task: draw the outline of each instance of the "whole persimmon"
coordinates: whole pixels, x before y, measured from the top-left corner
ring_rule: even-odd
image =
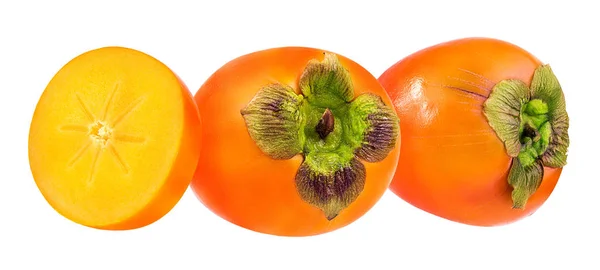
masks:
[[[438,44],[413,53],[387,69],[378,79],[389,95],[401,120],[402,146],[399,162],[390,190],[409,203],[425,211],[449,220],[477,226],[493,226],[511,223],[534,213],[549,197],[556,185],[567,157],[569,120],[562,89],[551,68],[520,47],[502,40],[487,38],[464,38]]]
[[[325,233],[345,226],[362,216],[377,202],[387,189],[397,164],[400,147],[399,121],[388,96],[375,77],[357,63],[334,53],[313,48],[295,47],[282,47],[257,51],[232,60],[213,73],[195,94],[195,100],[203,117],[201,142],[202,152],[191,187],[201,201],[215,213],[230,222],[253,231],[280,236],[307,236]]]

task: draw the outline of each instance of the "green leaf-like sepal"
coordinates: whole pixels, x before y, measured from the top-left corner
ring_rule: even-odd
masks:
[[[542,162],[538,160],[534,162],[529,166],[524,166],[521,162],[519,158],[513,158],[508,178],[508,182],[513,188],[512,194],[513,208],[518,209],[523,209],[531,195],[533,195],[539,187],[542,181],[544,173]]]
[[[303,98],[295,93],[291,87],[280,84],[271,84],[260,89],[257,94],[252,100],[241,112],[247,126],[248,132],[259,148],[266,154],[275,159],[287,159],[291,158],[302,151],[303,143],[300,133],[301,125],[301,113],[299,109],[302,103]]]
[[[315,106],[332,109],[352,100],[354,96],[353,86],[350,74],[341,64],[335,54],[325,52],[324,61],[319,61],[315,59],[309,61],[305,69],[300,78],[299,85],[302,92],[307,99]]]
[[[521,149],[520,134],[520,117],[522,105],[530,99],[529,91],[527,85],[521,81],[517,80],[504,80],[495,85],[489,97],[484,104],[484,114],[487,118],[490,125],[500,139],[504,144],[508,155],[515,158],[519,153]]]
[[[298,170],[296,177],[296,187],[302,199],[312,205],[320,209],[328,220],[332,220],[344,209],[357,199],[364,187],[366,176],[366,170],[363,164],[355,158],[344,156],[334,153],[310,153]]]
[[[356,135],[347,139],[357,145],[355,153],[359,158],[369,162],[378,162],[384,159],[395,146],[399,136],[400,130],[399,120],[393,108],[387,106],[380,97],[370,93],[366,93],[357,97],[350,105],[348,113],[348,121],[352,131],[347,133]]]

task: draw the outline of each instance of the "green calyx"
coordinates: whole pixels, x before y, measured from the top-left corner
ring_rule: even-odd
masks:
[[[513,188],[512,196],[513,208],[523,209],[527,201],[535,192],[543,179],[544,167],[560,168],[566,165],[567,151],[569,144],[568,130],[569,121],[562,89],[551,69],[547,64],[536,68],[529,88],[523,81],[510,79],[502,81],[495,85],[489,97],[484,104],[484,113],[490,125],[504,144],[508,155],[513,158],[508,178],[508,182]]]
[[[297,94],[293,88],[277,83],[262,87],[246,107],[241,110],[250,136],[264,153],[274,159],[289,159],[299,154],[304,156],[304,160],[297,172],[295,182],[300,197],[308,203],[320,209],[328,220],[331,220],[358,198],[364,187],[367,172],[362,162],[378,162],[384,159],[395,146],[399,135],[399,120],[393,108],[386,105],[380,97],[369,93],[354,96],[354,87],[349,73],[334,54],[325,53],[323,61],[310,60],[301,75],[298,83],[301,94]]]
[[[531,165],[544,154],[548,147],[552,132],[550,123],[548,117],[548,107],[546,103],[539,99],[533,99],[522,106],[520,117],[521,118],[519,130],[520,137],[521,149],[517,157],[523,165],[527,167]]]

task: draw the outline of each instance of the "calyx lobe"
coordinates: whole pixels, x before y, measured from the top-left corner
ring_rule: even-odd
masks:
[[[495,85],[489,97],[484,104],[484,113],[490,125],[505,146],[508,155],[513,158],[509,174],[509,183],[513,188],[513,208],[524,208],[529,197],[535,193],[543,178],[543,166],[557,168],[565,166],[569,141],[568,133],[569,121],[562,89],[551,69],[548,65],[542,65],[535,70],[530,87],[522,81],[511,79],[501,81]]]
[[[366,173],[364,165],[358,160],[354,158],[336,169],[331,171],[322,171],[314,168],[321,166],[314,163],[319,161],[313,159],[314,156],[309,154],[306,161],[300,166],[295,179],[300,197],[305,201],[320,208],[323,212],[328,220],[331,220],[337,216],[341,210],[347,207],[356,199],[363,189],[365,184]]]
[[[362,162],[378,162],[384,159],[395,146],[399,135],[399,121],[393,109],[385,104],[381,98],[373,94],[367,93],[354,98],[354,88],[350,74],[333,53],[325,53],[322,62],[315,59],[309,61],[298,82],[301,94],[297,94],[291,87],[277,83],[263,87],[241,112],[251,137],[264,153],[275,159],[288,159],[298,154],[304,155],[304,160],[296,173],[295,182],[299,196],[306,202],[320,209],[328,220],[331,220],[358,198],[364,187],[366,179],[366,170]]]
[[[302,150],[302,142],[299,135],[300,126],[300,114],[298,110],[302,100],[302,96],[296,95],[290,87],[280,84],[271,84],[260,89],[255,97],[241,112],[247,125],[248,131],[251,137],[257,144],[260,149],[266,154],[275,159],[290,159]]]
[[[360,158],[369,162],[378,162],[383,160],[391,150],[395,147],[396,139],[399,135],[399,130],[398,119],[394,117],[395,113],[392,108],[386,106],[380,97],[370,93],[366,93],[357,97],[350,105],[350,118],[354,120],[350,123],[357,134],[362,132],[362,136],[358,142],[358,146],[354,153]]]

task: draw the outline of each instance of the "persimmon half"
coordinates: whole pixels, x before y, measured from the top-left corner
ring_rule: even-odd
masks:
[[[72,221],[92,228],[115,230],[135,229],[153,223],[169,212],[179,200],[188,187],[196,167],[200,149],[198,143],[200,119],[193,97],[181,80],[163,63],[149,55],[133,49],[121,47],[104,47],[83,53],[71,60],[58,71],[48,84],[37,104],[31,123],[29,137],[29,161],[34,180],[45,199],[59,213]]]
[[[296,47],[282,47],[257,51],[237,58],[227,63],[210,76],[194,96],[203,119],[201,140],[202,152],[191,187],[203,203],[215,213],[230,222],[253,231],[280,236],[305,236],[321,234],[343,227],[361,217],[377,202],[387,189],[397,165],[400,146],[399,122],[389,98],[375,77],[358,64],[347,58],[334,53],[314,48]]]
[[[388,93],[401,120],[402,146],[399,162],[390,190],[409,203],[430,213],[449,220],[476,226],[492,226],[508,224],[533,214],[549,197],[556,185],[567,157],[569,119],[566,111],[565,98],[559,82],[550,67],[522,48],[505,41],[488,38],[463,38],[442,43],[420,50],[395,63],[378,78]]]

